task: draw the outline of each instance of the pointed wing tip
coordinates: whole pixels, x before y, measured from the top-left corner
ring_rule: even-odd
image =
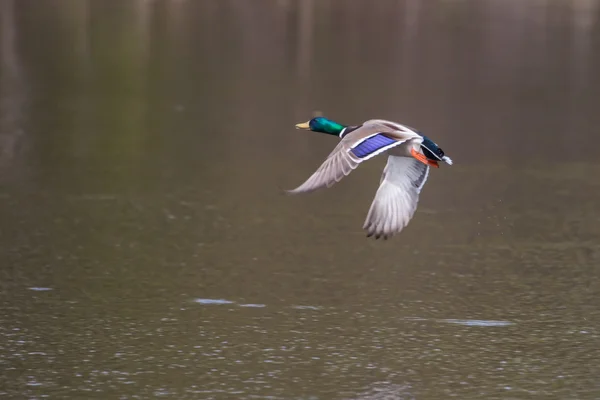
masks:
[[[317,187],[304,187],[304,185],[302,185],[294,189],[289,190],[285,189],[283,190],[286,195],[295,195],[305,193],[309,193],[317,190],[321,188]]]
[[[296,195],[297,194],[301,192],[296,189],[288,190],[287,189],[283,189],[283,193],[288,196]]]
[[[362,227],[367,231],[367,233],[366,237],[369,238],[374,237],[375,240],[382,238],[385,240],[387,240],[391,238],[396,235],[399,231],[394,231],[386,232],[378,230],[371,224],[366,224]]]
[[[396,235],[394,234],[396,233],[391,233],[387,234],[379,232],[368,232],[366,236],[367,238],[371,238],[372,237],[376,240],[380,239],[381,238],[386,241]]]

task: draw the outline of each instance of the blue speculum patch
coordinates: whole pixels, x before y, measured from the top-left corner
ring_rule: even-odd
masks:
[[[364,158],[377,151],[396,142],[396,140],[390,138],[382,134],[378,134],[368,138],[351,150],[354,155],[360,158]]]

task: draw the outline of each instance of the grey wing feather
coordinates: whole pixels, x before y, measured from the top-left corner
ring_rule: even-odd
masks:
[[[345,144],[341,141],[334,150],[321,166],[301,185],[293,190],[287,191],[290,194],[295,194],[309,192],[313,191],[325,186],[329,187],[338,182],[345,176],[346,176],[359,165],[360,160],[354,157],[348,152]]]
[[[430,167],[413,158],[389,156],[388,161],[383,173],[381,182],[370,208],[363,228],[367,230],[369,236],[382,237],[386,239],[401,231],[411,220],[417,208],[420,192],[426,182]]]

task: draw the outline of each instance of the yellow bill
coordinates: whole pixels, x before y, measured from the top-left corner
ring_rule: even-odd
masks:
[[[295,125],[296,129],[310,129],[309,121],[302,123],[300,123]]]

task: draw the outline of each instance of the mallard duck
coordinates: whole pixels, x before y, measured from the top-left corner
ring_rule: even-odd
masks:
[[[430,167],[438,168],[440,161],[452,166],[452,160],[444,154],[441,148],[430,139],[410,127],[382,119],[369,120],[358,126],[345,126],[323,117],[316,117],[304,123],[297,124],[296,128],[338,136],[341,140],[320,167],[301,186],[287,192],[291,194],[310,192],[326,186],[330,187],[352,171],[361,163],[385,152],[389,155],[377,192],[368,212],[363,228],[367,231],[367,236],[386,239],[398,233],[409,223],[417,207],[420,193],[427,179]]]

